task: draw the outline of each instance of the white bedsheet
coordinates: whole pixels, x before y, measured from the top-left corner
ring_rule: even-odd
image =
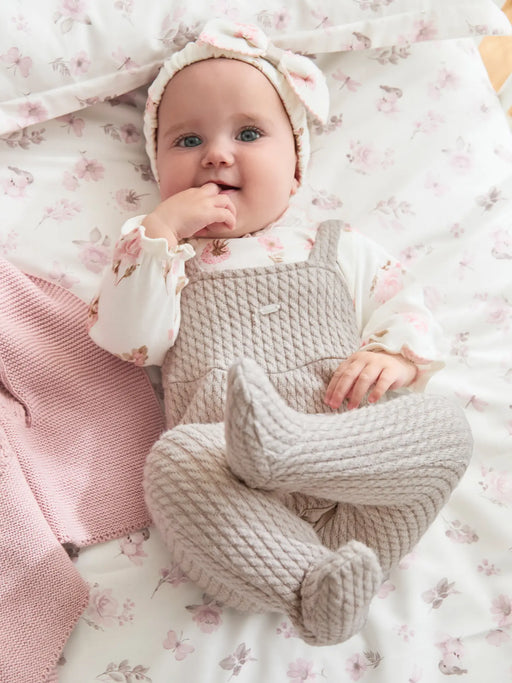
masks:
[[[310,184],[299,200],[314,219],[339,218],[382,244],[400,258],[424,284],[427,301],[446,330],[447,366],[430,383],[427,390],[455,395],[464,407],[475,436],[474,456],[468,472],[434,525],[383,585],[363,632],[339,646],[313,648],[295,637],[287,620],[279,615],[241,615],[212,603],[174,568],[154,527],[123,539],[80,550],[75,564],[91,586],[91,601],[65,648],[59,668],[59,682],[127,681],[222,683],[232,680],[248,683],[309,681],[383,683],[433,683],[454,676],[469,683],[512,680],[512,389],[512,292],[510,260],[512,256],[512,135],[472,40],[447,40],[379,50],[318,56],[318,62],[328,76],[332,97],[330,122],[314,134]],[[158,196],[148,174],[141,136],[141,115],[145,92],[141,89],[118,101],[99,104],[0,138],[3,165],[0,169],[0,253],[26,270],[58,282],[88,301],[123,220],[151,208]]]

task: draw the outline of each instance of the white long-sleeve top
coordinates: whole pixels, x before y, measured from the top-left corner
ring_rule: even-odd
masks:
[[[194,238],[169,250],[165,238],[151,239],[145,236],[140,216],[131,219],[123,226],[121,236],[114,249],[112,266],[105,271],[98,294],[91,304],[89,315],[90,335],[97,344],[123,359],[141,366],[161,365],[168,350],[174,343],[180,328],[180,293],[186,285],[185,261],[195,257],[200,267],[207,271],[266,266],[276,263],[298,262],[306,260],[314,243],[317,225],[296,226],[279,223],[257,233],[240,238],[224,239]],[[431,374],[442,366],[442,336],[438,325],[424,303],[422,290],[405,271],[399,262],[377,244],[357,232],[347,230],[340,233],[337,260],[353,300],[362,348],[400,354],[416,363],[419,370],[413,389],[422,389]]]

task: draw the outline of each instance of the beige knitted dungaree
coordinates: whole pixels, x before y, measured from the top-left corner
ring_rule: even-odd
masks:
[[[240,610],[286,612],[303,639],[317,645],[344,641],[363,626],[369,605],[386,571],[410,550],[437,514],[465,470],[471,451],[471,439],[466,421],[457,407],[443,397],[411,394],[349,412],[333,412],[322,403],[326,386],[338,364],[360,346],[352,300],[336,260],[340,223],[332,221],[321,224],[310,256],[305,262],[203,273],[193,259],[186,264],[189,282],[182,292],[180,333],[162,368],[168,431],[164,433],[147,458],[144,483],[148,507],[173,556],[184,572],[213,598]]]

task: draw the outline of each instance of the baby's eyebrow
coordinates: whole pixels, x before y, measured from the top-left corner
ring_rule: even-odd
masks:
[[[165,124],[159,126],[160,133],[162,137],[167,138],[175,136],[180,133],[193,131],[198,125],[198,123],[191,120],[186,120],[188,121],[179,122],[166,127],[165,128]]]

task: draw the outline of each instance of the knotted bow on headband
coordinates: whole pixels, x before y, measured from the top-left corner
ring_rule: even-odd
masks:
[[[279,94],[289,118],[296,143],[298,178],[299,184],[303,181],[310,153],[308,121],[307,112],[324,123],[328,119],[329,95],[324,75],[316,65],[306,57],[281,49],[273,45],[261,29],[256,26],[221,20],[212,20],[205,25],[197,41],[188,43],[184,48],[165,61],[157,77],[149,88],[144,121],[144,131],[146,139],[146,149],[155,179],[159,181],[156,163],[156,133],[158,125],[158,107],[169,80],[179,71],[195,62],[222,57],[245,62],[259,69],[268,79]]]
[[[220,20],[213,20],[205,26],[198,39],[198,43],[212,46],[226,54],[230,51],[234,55],[242,55],[255,58],[263,58],[272,64],[284,77],[301,102],[314,117],[325,123],[327,119],[329,106],[329,94],[324,75],[311,60],[301,55],[286,51],[273,45],[263,31],[257,26]]]

